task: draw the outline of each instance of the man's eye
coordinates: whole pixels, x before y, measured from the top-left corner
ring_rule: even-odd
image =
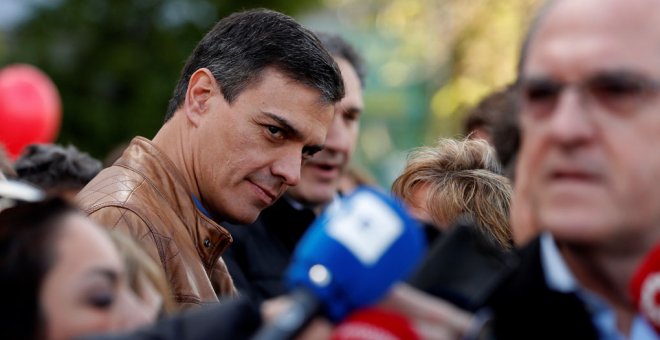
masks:
[[[282,129],[278,127],[270,125],[269,125],[267,126],[266,127],[268,132],[273,138],[280,139],[284,137]]]
[[[308,160],[312,158],[319,150],[303,150],[302,155],[302,159],[304,160]]]
[[[351,122],[356,121],[358,120],[359,116],[359,114],[355,113],[345,113],[344,115],[344,119]]]
[[[635,96],[644,92],[644,87],[641,82],[621,79],[603,79],[590,85],[591,91],[598,97],[611,97],[609,98]]]
[[[555,99],[560,91],[560,87],[556,85],[546,84],[540,84],[528,86],[524,93],[525,93],[525,99],[532,103],[537,102],[541,102]]]

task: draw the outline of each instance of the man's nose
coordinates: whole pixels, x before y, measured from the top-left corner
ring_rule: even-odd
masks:
[[[347,153],[350,146],[349,128],[344,121],[343,114],[340,112],[336,112],[331,125],[329,129],[327,134],[326,139],[324,146],[324,151],[327,151],[341,153]]]
[[[302,152],[300,149],[290,148],[281,153],[280,156],[275,159],[270,172],[275,176],[282,178],[285,185],[292,186],[297,185],[300,179],[302,162]]]
[[[589,112],[594,108],[585,96],[584,92],[574,88],[566,88],[560,95],[557,103],[549,119],[549,132],[555,141],[564,145],[573,145],[582,143],[593,138],[595,131],[593,112]]]

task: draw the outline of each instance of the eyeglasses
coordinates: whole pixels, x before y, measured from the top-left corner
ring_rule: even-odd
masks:
[[[576,89],[582,100],[585,105],[595,105],[612,113],[623,114],[634,112],[647,100],[660,90],[660,81],[629,72],[606,72],[594,76],[581,83],[562,83],[546,78],[532,78],[521,80],[519,88],[522,99],[522,111],[534,114],[540,114],[552,112],[559,103],[563,90]]]

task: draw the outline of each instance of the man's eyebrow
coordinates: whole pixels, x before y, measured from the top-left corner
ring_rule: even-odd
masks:
[[[613,70],[608,70],[596,73],[589,78],[594,79],[614,79],[633,80],[631,81],[640,80],[647,80],[653,83],[657,83],[654,79],[650,78],[643,73],[634,70],[620,69],[615,69]]]
[[[630,79],[647,78],[644,73],[637,70],[634,70],[623,67],[617,68],[596,70],[586,75],[585,79],[591,79],[607,77],[612,78],[626,78]],[[556,82],[551,76],[543,73],[538,74],[533,74],[521,76],[518,80],[524,83],[529,82]]]
[[[342,113],[353,114],[361,114],[363,110],[363,108],[356,106],[351,106],[349,107],[340,109]]]
[[[284,130],[286,134],[295,139],[302,139],[302,135],[299,130],[294,127],[288,120],[283,117],[277,115],[269,112],[264,112],[262,113],[278,123],[279,127]]]
[[[553,79],[546,75],[542,74],[533,74],[535,75],[522,76],[519,78],[519,82],[523,84],[532,83],[538,83],[555,82]]]

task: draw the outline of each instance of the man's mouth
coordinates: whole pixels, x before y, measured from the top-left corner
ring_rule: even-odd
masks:
[[[326,171],[330,171],[335,169],[338,167],[333,165],[327,164],[316,164],[315,166],[322,170]]]
[[[551,179],[556,180],[566,180],[587,181],[591,181],[595,179],[594,175],[590,173],[574,171],[556,171],[551,174]]]
[[[564,167],[562,168],[557,168],[550,171],[547,178],[552,182],[556,183],[560,183],[591,184],[598,182],[602,179],[601,174],[596,171],[582,167]]]
[[[276,200],[279,196],[279,192],[276,190],[270,189],[260,185],[253,182],[250,182],[255,188],[257,192],[263,201],[269,204]]]
[[[316,174],[328,179],[334,178],[338,176],[340,171],[340,166],[336,164],[332,163],[325,163],[318,162],[314,163],[310,163],[306,165],[316,170]]]

